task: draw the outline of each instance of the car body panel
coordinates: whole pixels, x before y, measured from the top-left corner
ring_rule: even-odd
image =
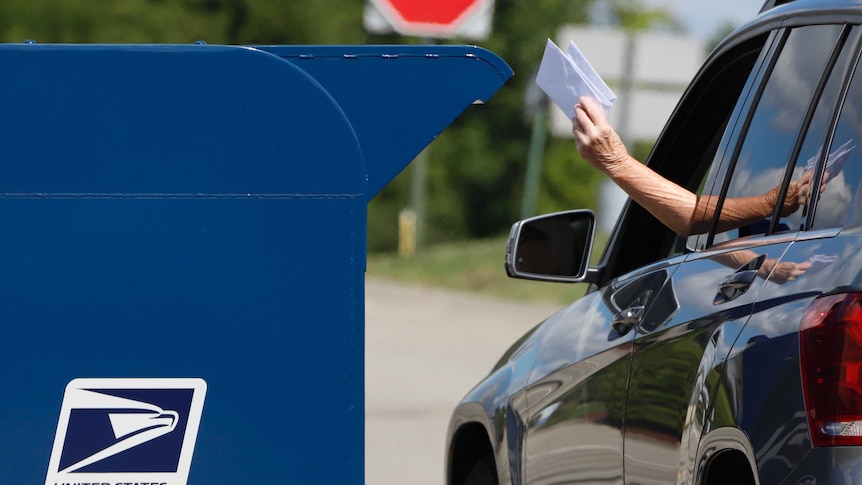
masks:
[[[631,201],[625,207],[599,266],[592,269],[596,282],[585,296],[546,320],[517,343],[486,380],[478,385],[457,408],[450,431],[450,451],[458,423],[484,422],[493,443],[500,484],[539,485],[579,483],[704,484],[727,483],[733,474],[719,468],[730,463],[751,483],[862,483],[862,447],[814,447],[810,436],[800,363],[799,334],[803,313],[816,298],[828,293],[862,292],[862,182],[862,164],[853,154],[845,170],[831,180],[813,179],[803,214],[792,221],[776,207],[767,230],[752,236],[733,234],[723,243],[714,225],[703,236],[693,235],[685,252],[630,254],[668,244],[661,233],[643,239],[644,230],[659,226],[637,222],[650,215]],[[862,1],[797,0],[767,10],[728,36],[713,52],[674,112],[647,163],[661,174],[690,188],[694,163],[712,166],[702,186],[709,194],[727,198],[734,171],[753,168],[738,159],[774,156],[775,165],[760,170],[780,169],[784,191],[803,168],[812,148],[862,140],[862,119],[852,103],[859,97],[849,80],[860,69]],[[722,132],[692,140],[687,129],[710,104],[711,79],[741,66],[747,77],[726,76],[739,86],[721,121],[707,125]],[[770,78],[793,85],[796,75],[806,75],[806,95],[793,97],[793,89],[776,89],[784,98],[765,103],[758,130],[751,127]],[[818,215],[834,212],[830,198],[840,196],[849,215],[822,229],[816,225]],[[763,120],[786,121],[786,131],[771,135]],[[817,38],[824,40],[815,59],[806,53]],[[713,151],[702,156],[684,145],[708,146]],[[819,178],[828,156],[814,155]],[[784,52],[793,69],[777,70]],[[745,154],[746,140],[760,149]],[[469,417],[477,409],[483,409],[484,416]],[[769,143],[779,144],[772,154]]]
[[[794,242],[783,257],[786,262],[817,261],[797,279],[779,284],[770,282],[763,289],[750,319],[727,356],[720,382],[715,392],[713,419],[706,428],[735,425],[749,436],[756,455],[758,471],[762,478],[777,481],[791,473],[812,449],[808,428],[800,373],[798,333],[802,315],[807,307],[817,296],[831,292],[862,289],[862,234],[850,232],[834,237]],[[821,483],[833,483],[828,476],[809,470],[808,474]]]
[[[775,243],[749,249],[731,251],[721,250],[694,254],[675,272],[669,285],[665,288],[667,307],[650,326],[642,325],[634,342],[634,352],[626,405],[625,434],[625,469],[627,481],[646,484],[676,483],[680,470],[695,468],[691,458],[695,455],[703,422],[710,400],[707,378],[716,363],[717,340],[727,333],[738,333],[751,311],[765,280],[758,276],[745,292],[727,300],[720,292],[719,286],[725,278],[736,273],[740,267],[763,256],[777,261],[790,243]]]
[[[521,416],[526,416],[526,401],[522,398],[536,355],[536,331],[544,326],[544,323],[534,328],[511,346],[494,367],[489,375],[469,392],[461,401],[453,412],[448,429],[447,443],[453,443],[456,435],[461,426],[477,423],[484,429],[492,445],[494,452],[498,476],[504,477],[508,483],[517,484],[522,483],[520,472],[521,449],[522,445]],[[447,469],[451,469],[453,460],[451,445],[446,455]],[[566,311],[562,310],[545,321],[553,321]],[[510,471],[513,467],[517,471],[510,479]],[[451,478],[451,472],[446,476]]]
[[[542,348],[543,353],[536,367],[546,376],[533,382],[527,389],[526,399],[530,406],[525,437],[524,475],[529,483],[553,483],[563,479],[595,478],[596,474],[612,483],[621,479],[621,475],[606,476],[607,470],[621,474],[622,457],[622,439],[621,430],[626,378],[629,368],[632,334],[621,336],[612,330],[610,324],[614,314],[605,307],[600,293],[592,293],[568,309],[563,326],[557,326],[544,334],[551,349]],[[588,355],[573,365],[562,357],[568,347]],[[566,332],[573,319],[590,324],[581,326],[582,331]],[[531,451],[555,448],[558,453],[546,454]],[[578,336],[602,336],[591,342]],[[572,440],[573,437],[589,437],[589,440]],[[584,319],[582,315],[590,315],[590,320]],[[558,367],[549,372],[548,367]]]
[[[623,427],[625,413],[625,394],[631,363],[632,341],[636,333],[635,328],[614,328],[614,321],[620,320],[620,315],[633,308],[642,307],[642,318],[646,320],[662,300],[659,298],[682,257],[620,279],[616,283],[589,294],[568,308],[564,315],[540,329],[537,343],[540,348],[526,393],[529,410],[525,448],[524,471],[528,483],[539,484],[598,480],[608,483],[622,483]],[[558,450],[551,454],[533,452],[550,448]]]

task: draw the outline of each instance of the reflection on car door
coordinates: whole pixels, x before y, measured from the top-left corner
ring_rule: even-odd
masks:
[[[803,394],[799,335],[802,316],[813,300],[824,293],[841,293],[862,287],[859,269],[862,263],[862,154],[851,140],[862,140],[862,71],[857,67],[845,95],[838,94],[844,81],[841,66],[852,66],[855,49],[846,49],[837,63],[819,106],[805,140],[797,167],[807,163],[809,149],[824,147],[817,163],[826,183],[814,185],[816,206],[805,227],[782,258],[782,267],[796,269],[794,279],[783,278],[781,272],[774,272],[760,293],[754,312],[727,357],[726,368],[714,394],[732,396],[732,399],[714,400],[714,426],[738,426],[749,438],[755,454],[760,477],[796,483],[788,474],[806,475],[796,467],[812,447],[807,418],[811,411],[806,409]],[[829,130],[839,98],[844,100],[832,136]],[[849,483],[859,480],[855,471],[840,478]],[[738,422],[721,420],[725,416],[738,417]],[[856,45],[852,39],[847,45]],[[841,350],[832,350],[838,356]]]
[[[631,361],[631,345],[636,326],[649,319],[655,311],[665,313],[660,296],[682,257],[677,257],[618,280],[598,291],[589,294],[567,309],[566,313],[544,335],[543,350],[534,367],[526,395],[529,412],[526,433],[524,463],[527,484],[550,484],[591,482],[623,483],[623,426],[625,414],[625,396]]]
[[[678,315],[680,303],[671,280],[685,256],[675,254],[675,235],[637,205],[629,204],[603,257],[611,281],[568,308],[566,318],[553,322],[558,328],[546,331],[539,347],[543,349],[532,372],[526,397],[529,410],[523,456],[526,482],[532,484],[595,483],[624,483],[624,431],[634,338],[637,334],[646,346],[651,335],[673,337],[664,331],[674,326],[667,322],[688,316]],[[665,135],[672,141],[656,145],[651,165],[662,174],[690,190],[697,190],[710,164],[716,162],[715,172],[704,186],[714,186],[730,136],[722,136],[733,125],[744,105],[737,99],[746,99],[766,54],[773,36],[762,36],[741,46],[707,68],[700,84],[696,83],[679,115],[670,121]],[[678,443],[680,432],[665,432],[675,436]]]
[[[712,398],[707,380],[715,364],[717,350],[725,348],[725,333],[736,336],[752,310],[752,306],[768,274],[765,270],[778,259],[790,243],[783,242],[743,250],[707,252],[683,263],[674,274],[661,299],[668,308],[674,307],[674,313],[665,309],[638,327],[634,345],[629,392],[625,416],[625,470],[627,483],[658,484],[678,483],[681,465],[692,464],[696,453],[705,412]]]
[[[828,77],[833,65],[847,62],[848,56],[838,56],[849,31],[840,25],[820,25],[780,31],[780,50],[770,63],[762,89],[758,92],[737,149],[730,151],[727,182],[709,188],[727,209],[732,198],[754,202],[770,200],[767,193],[780,194],[769,210],[773,215],[728,229],[715,222],[713,231],[707,233],[706,246],[721,243],[705,251],[691,254],[675,273],[666,291],[673,293],[680,310],[663,322],[651,322],[655,327],[640,326],[635,341],[625,421],[625,470],[627,482],[646,484],[691,483],[694,479],[697,452],[708,411],[717,399],[727,399],[727,394],[714,394],[718,373],[713,370],[721,364],[752,312],[764,285],[776,286],[799,275],[793,272],[783,275],[787,266],[779,263],[798,232],[807,198],[793,199],[792,185],[803,178],[810,154],[801,153],[803,134],[823,128],[814,121],[819,107],[834,105],[843,75]],[[721,213],[714,220],[728,220]]]

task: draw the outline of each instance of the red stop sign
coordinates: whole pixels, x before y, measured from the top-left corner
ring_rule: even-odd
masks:
[[[439,37],[449,37],[458,35],[463,27],[468,23],[476,21],[479,16],[486,16],[490,17],[493,0],[371,0],[396,31],[403,34]]]

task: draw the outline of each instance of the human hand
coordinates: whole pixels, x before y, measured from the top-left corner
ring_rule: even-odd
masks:
[[[797,180],[790,183],[781,208],[778,215],[783,218],[792,215],[804,202],[807,195],[807,184],[803,186]],[[780,191],[780,185],[772,188],[765,196],[766,214],[770,214],[777,204]]]
[[[794,281],[803,275],[813,264],[809,261],[799,263],[787,261],[776,264],[777,259],[769,259],[764,262],[759,271],[761,277],[769,277],[769,280],[778,284],[784,284],[790,281]]]
[[[807,204],[810,193],[810,187],[813,174],[813,170],[805,170],[799,179],[790,182],[780,212],[780,217],[787,217],[793,214],[799,207],[803,207]],[[777,204],[778,197],[780,190],[780,186],[776,186],[765,195],[765,199],[769,213]],[[822,194],[826,187],[828,177],[828,173],[824,173],[820,187],[820,193]]]
[[[623,163],[628,157],[628,152],[618,135],[608,122],[602,110],[592,98],[582,96],[575,108],[576,117],[572,120],[573,126],[573,133],[575,137],[579,154],[589,163],[596,168],[604,172],[612,171],[614,167]]]

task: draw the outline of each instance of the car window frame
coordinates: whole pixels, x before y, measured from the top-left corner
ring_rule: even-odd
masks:
[[[709,230],[698,237],[697,249],[705,250],[725,246],[740,246],[733,243],[741,238],[714,244],[719,219],[736,167],[742,149],[766,87],[772,73],[789,36],[789,28],[780,28],[773,31],[773,42],[766,51],[766,57],[760,66],[761,70],[753,77],[753,94],[743,102],[740,115],[742,123],[737,125],[738,130],[730,135],[730,156],[721,162],[720,175],[716,182],[721,181],[722,186],[718,193],[718,199]],[[749,239],[759,239],[759,235],[746,238]],[[705,238],[702,244],[701,238]]]
[[[707,155],[696,161],[702,164],[699,179],[684,181],[679,178],[691,173],[686,162],[676,160],[687,151],[674,145],[686,142],[681,135],[686,132],[680,128],[697,116],[703,107],[716,91],[716,74],[732,68],[745,55],[755,56],[750,69],[746,71],[744,80],[740,81],[739,93],[734,95],[730,102],[734,103],[743,96],[750,98],[753,74],[762,71],[763,54],[774,46],[775,29],[754,32],[730,46],[725,46],[714,52],[706,62],[681,98],[646,162],[648,166],[677,183],[695,191],[702,182],[705,174],[724,159],[724,152],[727,148],[726,141],[722,137],[708,161]],[[653,259],[643,258],[636,264],[620,265],[618,255],[627,249],[630,243],[625,236],[633,232],[631,227],[636,219],[647,217],[653,220],[651,228],[661,228],[674,241],[679,237],[637,204],[628,199],[614,228],[600,260],[601,277],[593,288],[601,286],[614,279],[632,273],[639,273],[642,267],[667,264],[679,256],[684,258],[687,251],[680,254],[672,254],[668,251],[663,254],[656,253]],[[739,122],[735,108],[730,110],[726,118],[719,121],[719,133],[726,133],[729,127]],[[668,250],[675,244],[668,244]]]
[[[847,65],[843,74],[842,86],[831,114],[830,121],[823,143],[823,154],[829,153],[848,97],[850,88],[856,74],[862,75],[862,24],[845,23],[845,27],[849,30],[848,39],[845,45],[852,43],[852,59]],[[812,189],[811,201],[804,216],[805,225],[799,235],[798,240],[807,240],[825,237],[832,237],[841,232],[846,224],[846,217],[840,226],[814,229],[813,224],[816,217],[819,200],[821,182],[826,166],[827,156],[822,156],[818,159],[811,185]]]
[[[826,107],[830,110],[826,129],[820,144],[824,149],[821,155],[829,153],[834,139],[841,113],[859,60],[862,47],[862,27],[857,24],[844,23],[839,42],[835,47],[829,66],[828,75],[822,76],[816,97],[817,101],[810,106],[810,112],[792,153],[791,159],[798,165],[801,151],[811,130],[813,121],[828,84],[836,73],[839,77],[840,86],[832,105]],[[811,192],[810,202],[804,209],[802,216],[802,225],[797,232],[800,233],[811,230],[814,218],[816,205],[819,199],[820,185],[825,168],[827,156],[820,156],[816,162],[814,172],[814,177],[811,183]],[[783,201],[786,196],[786,192],[795,167],[789,165],[783,189],[778,200]],[[773,214],[770,230],[770,234],[777,232],[780,215],[780,203]],[[838,66],[837,63],[846,50],[850,58],[845,66]],[[840,73],[836,69],[844,69]]]
[[[744,88],[744,92],[740,97],[745,96],[741,103],[738,99],[721,140],[714,164],[709,170],[704,190],[708,186],[713,187],[718,183],[724,184],[719,194],[726,192],[734,167],[731,161],[737,159],[742,145],[742,135],[747,132],[752,120],[754,111],[752,107],[756,105],[761,97],[764,86],[763,80],[767,73],[771,72],[777,59],[776,53],[783,47],[786,36],[782,36],[783,29],[773,29],[765,42]],[[709,230],[699,234],[689,235],[687,245],[688,252],[697,252],[705,250],[712,246],[712,235],[715,231],[721,207],[719,204],[715,209],[715,213]],[[723,197],[718,203],[723,204]]]
[[[842,74],[842,86],[831,116],[824,145],[834,136],[838,117],[846,96],[852,74],[859,61],[859,50],[862,46],[858,24],[843,22],[826,22],[822,23],[787,26],[775,29],[775,37],[762,72],[756,74],[756,94],[745,101],[744,118],[740,131],[731,135],[733,149],[729,158],[722,161],[723,183],[709,232],[698,236],[693,250],[699,252],[717,249],[749,247],[787,239],[798,239],[801,233],[809,229],[817,202],[809,205],[804,214],[804,226],[797,231],[776,232],[781,204],[777,205],[770,217],[769,229],[766,233],[736,238],[714,243],[719,218],[730,187],[739,157],[762,96],[792,30],[805,27],[828,26],[838,26],[842,28],[830,53],[830,57],[813,93],[805,113],[805,118],[796,135],[793,147],[785,163],[785,169],[778,200],[783,202],[802,146],[826,84],[834,71],[836,62],[844,48],[855,49],[856,62],[850,61]],[[811,200],[815,201],[824,166],[825,156],[818,159]]]

